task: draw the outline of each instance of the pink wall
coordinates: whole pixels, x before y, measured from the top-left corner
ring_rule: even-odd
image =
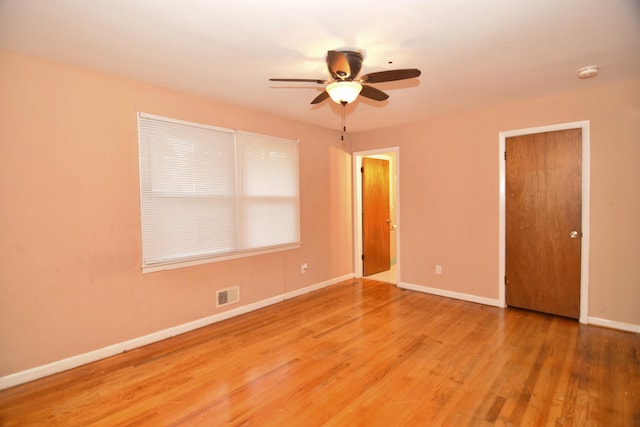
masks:
[[[589,273],[589,317],[636,325],[640,324],[640,189],[640,80],[596,88],[595,81],[585,81],[584,90],[574,93],[530,99],[478,110],[453,113],[416,123],[358,134],[352,136],[352,150],[359,151],[399,145],[400,184],[401,244],[401,282],[494,299],[498,299],[499,191],[499,132],[584,120],[591,122],[591,244]],[[443,265],[443,276],[434,275],[435,264]]]
[[[242,306],[346,275],[353,272],[351,237],[352,233],[351,202],[351,156],[336,132],[293,122],[262,112],[252,111],[60,64],[0,51],[0,133],[2,144],[0,234],[0,377],[97,349],[215,314],[215,291],[239,284]],[[141,270],[141,251],[136,111],[301,140],[300,150],[302,247],[297,250],[142,275]],[[302,276],[299,265],[307,261],[309,271]]]

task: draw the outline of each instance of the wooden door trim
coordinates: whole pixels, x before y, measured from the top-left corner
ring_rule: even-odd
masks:
[[[392,153],[394,154],[393,158],[389,156],[390,161],[395,162],[395,179],[393,180],[395,199],[394,204],[396,212],[395,231],[391,234],[391,238],[395,240],[395,245],[397,286],[400,286],[400,271],[401,265],[400,242],[401,235],[400,214],[400,186],[399,182],[400,170],[400,163],[399,159],[400,151],[399,146],[379,149],[356,152],[352,153],[353,173],[353,234],[354,242],[353,246],[354,250],[354,277],[359,278],[363,277],[363,265],[361,256],[363,252],[362,241],[362,203],[361,199],[362,185],[362,177],[360,173],[363,157],[382,156]]]
[[[506,181],[506,171],[504,155],[506,147],[506,141],[508,137],[580,128],[582,132],[582,227],[581,254],[580,301],[580,310],[579,323],[588,324],[588,300],[590,229],[590,130],[590,120],[546,126],[499,132],[499,270],[498,284],[499,294],[499,303],[502,308],[506,306],[505,290],[506,262],[506,199],[505,195]]]

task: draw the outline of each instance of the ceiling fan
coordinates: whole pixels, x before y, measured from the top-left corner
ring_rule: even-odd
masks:
[[[383,101],[389,98],[388,94],[368,84],[372,84],[420,77],[421,71],[415,68],[390,70],[370,73],[358,77],[361,69],[364,57],[360,50],[348,50],[336,49],[327,52],[326,61],[327,67],[332,80],[291,78],[271,78],[270,81],[287,82],[308,82],[320,84],[327,84],[326,90],[312,100],[310,104],[318,104],[330,97],[335,103],[345,105],[354,101],[360,95],[376,101]]]

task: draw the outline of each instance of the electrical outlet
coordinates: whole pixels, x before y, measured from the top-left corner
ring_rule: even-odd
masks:
[[[306,272],[308,269],[308,263],[303,263],[301,266],[301,272],[302,274],[306,273]]]
[[[437,275],[441,275],[442,273],[442,266],[440,265],[436,265],[435,268],[435,272]]]

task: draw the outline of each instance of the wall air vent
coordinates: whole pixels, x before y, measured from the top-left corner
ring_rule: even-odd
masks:
[[[219,307],[239,302],[239,287],[238,286],[230,288],[224,289],[217,291],[216,306]]]

